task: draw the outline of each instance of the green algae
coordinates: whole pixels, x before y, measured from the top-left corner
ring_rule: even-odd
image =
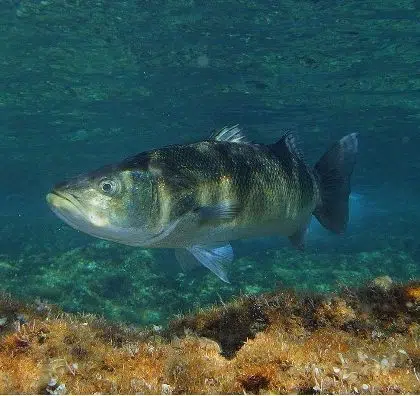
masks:
[[[259,294],[279,287],[311,292],[330,292],[344,286],[354,287],[381,275],[388,275],[397,282],[420,278],[420,270],[411,256],[395,250],[364,252],[356,254],[298,253],[289,248],[278,250],[270,249],[263,254],[238,257],[228,271],[232,284],[225,284],[203,268],[187,273],[182,272],[173,255],[167,251],[128,248],[105,242],[99,242],[49,257],[32,255],[15,262],[3,261],[0,265],[0,278],[9,280],[1,287],[21,298],[30,299],[35,296],[58,305],[67,311],[99,313],[112,320],[148,324],[162,324],[178,313],[193,311],[215,303],[230,301],[234,296]]]

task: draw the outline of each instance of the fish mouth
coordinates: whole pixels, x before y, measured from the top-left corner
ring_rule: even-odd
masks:
[[[48,203],[51,209],[59,218],[72,227],[78,230],[81,230],[81,224],[86,223],[86,218],[82,209],[79,203],[76,198],[72,195],[67,193],[63,193],[55,190],[45,196]]]
[[[152,246],[160,242],[175,229],[179,221],[179,219],[172,222],[169,226],[161,228],[154,233],[147,230],[136,228],[111,225],[106,220],[88,213],[90,212],[79,202],[78,198],[71,193],[54,190],[46,195],[46,200],[54,214],[65,223],[77,230],[99,238],[132,246]]]

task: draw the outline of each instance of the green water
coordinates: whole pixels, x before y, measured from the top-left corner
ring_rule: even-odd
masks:
[[[416,1],[383,1],[379,2],[341,1],[54,1],[5,0],[0,3],[1,54],[0,131],[0,289],[27,300],[39,298],[71,311],[93,312],[118,321],[162,324],[174,315],[247,294],[288,287],[314,291],[330,291],[341,285],[356,285],[379,275],[389,274],[395,281],[418,278],[420,273],[420,176],[420,127],[420,3]],[[189,142],[207,138],[214,128],[239,123],[251,140],[270,144],[287,130],[296,130],[308,161],[313,164],[331,142],[350,132],[360,132],[360,153],[353,179],[352,213],[349,231],[337,238],[312,225],[305,253],[297,252],[282,238],[233,242],[236,260],[228,271],[232,284],[225,284],[205,269],[183,274],[171,251],[132,248],[100,241],[69,228],[49,211],[44,198],[52,185],[66,178],[141,151],[169,144]]]

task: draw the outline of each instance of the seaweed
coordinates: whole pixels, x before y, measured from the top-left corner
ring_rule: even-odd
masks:
[[[92,315],[68,314],[38,301],[33,304],[22,304],[5,295],[0,296],[0,318],[6,318],[0,329],[0,393],[88,394],[93,393],[159,394],[278,393],[315,394],[329,393],[378,394],[415,393],[420,391],[420,367],[419,282],[413,281],[406,284],[382,283],[377,279],[362,287],[356,288],[344,288],[335,294],[321,295],[297,294],[289,290],[282,290],[257,296],[242,296],[232,301],[172,320],[167,327],[138,328],[110,322]]]

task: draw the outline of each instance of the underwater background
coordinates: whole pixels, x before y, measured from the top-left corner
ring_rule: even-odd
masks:
[[[419,0],[362,2],[358,1],[218,1],[157,1],[1,0],[0,5],[1,54],[0,71],[0,290],[19,298],[55,304],[66,311],[96,313],[112,320],[141,324],[164,324],[176,314],[192,311],[238,296],[285,288],[322,292],[334,290],[342,285],[355,286],[384,274],[399,282],[419,278],[420,272],[420,4]],[[171,250],[145,250],[103,241],[78,232],[61,222],[48,208],[44,197],[56,182],[139,152],[175,143],[185,143],[207,138],[214,129],[239,123],[252,141],[273,143],[287,130],[297,131],[307,160],[313,165],[333,141],[349,133],[359,132],[360,152],[353,178],[350,225],[344,236],[332,236],[313,220],[304,253],[295,251],[286,239],[278,237],[233,242],[235,260],[228,272],[232,284],[225,284],[204,268],[183,274]]]

